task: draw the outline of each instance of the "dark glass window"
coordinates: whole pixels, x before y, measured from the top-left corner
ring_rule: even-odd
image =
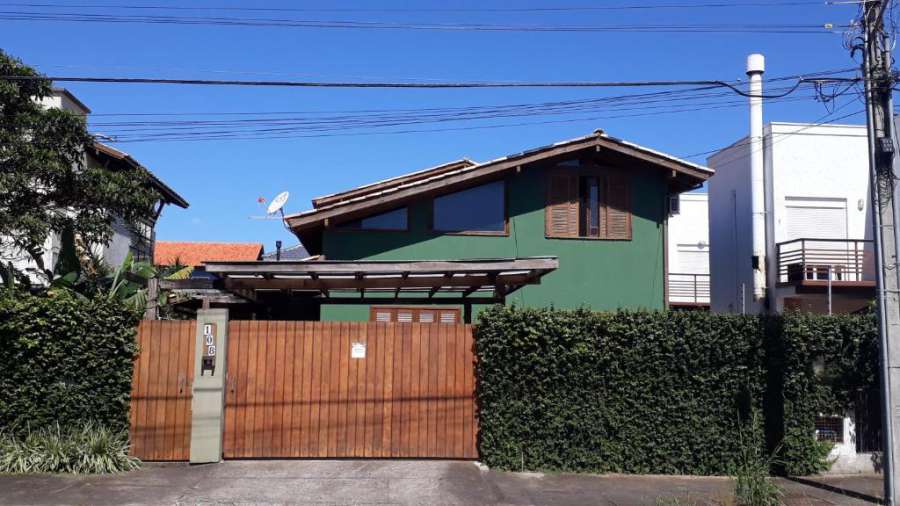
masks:
[[[601,237],[601,216],[600,209],[602,204],[600,196],[600,181],[599,177],[590,176],[580,178],[580,182],[579,186],[581,193],[581,221],[579,235],[583,237]]]
[[[348,222],[338,225],[339,228],[352,229],[375,230],[407,230],[407,208],[405,207],[372,216]]]
[[[503,181],[497,181],[483,185],[435,198],[433,206],[433,229],[437,231],[456,232],[505,232],[505,186]]]

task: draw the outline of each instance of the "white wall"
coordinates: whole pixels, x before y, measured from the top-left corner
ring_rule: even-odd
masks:
[[[709,232],[708,195],[704,193],[684,193],[679,195],[680,205],[680,213],[668,218],[668,265],[670,273],[709,274]],[[699,260],[695,254],[702,254],[706,261]]]
[[[669,277],[669,303],[709,303],[708,294],[704,288],[709,278],[696,279],[686,274],[709,274],[709,232],[708,195],[704,193],[683,193],[678,196],[680,203],[680,213],[668,217],[667,246],[667,262]],[[694,281],[702,282],[695,286]]]
[[[847,229],[844,233],[848,239],[870,239],[872,234],[868,213],[870,207],[868,189],[868,152],[866,126],[822,125],[811,127],[807,124],[773,123],[766,127],[766,137],[771,139],[771,161],[773,169],[773,219],[776,243],[792,239],[787,206],[792,205],[828,206],[841,207],[840,201],[845,203]]]
[[[752,298],[752,226],[750,180],[750,150],[746,137],[708,158],[708,166],[717,172],[708,182],[711,297],[711,311],[737,313],[758,311],[760,307]]]
[[[859,239],[871,239],[868,187],[868,168],[866,127],[853,125],[819,125],[777,122],[766,125],[764,132],[766,183],[772,190],[767,200],[767,259],[770,275],[767,283],[771,285],[776,281],[777,264],[776,243],[797,238],[798,230],[815,230],[814,235]],[[709,181],[709,200],[712,290],[711,310],[723,312],[741,312],[741,283],[746,286],[746,312],[760,312],[763,305],[752,301],[750,182],[749,148],[746,138],[708,158],[708,165],[717,172]],[[819,230],[815,229],[815,219],[804,225],[799,222],[803,216],[815,216],[814,209],[830,217],[828,223],[841,223],[842,230],[824,230],[825,220],[819,220]]]

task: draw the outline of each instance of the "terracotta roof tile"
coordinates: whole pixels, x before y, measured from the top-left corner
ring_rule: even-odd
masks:
[[[198,266],[207,261],[252,261],[259,260],[263,253],[263,245],[258,243],[230,243],[208,242],[189,242],[157,241],[154,250],[154,265],[171,265],[178,264],[188,266]]]

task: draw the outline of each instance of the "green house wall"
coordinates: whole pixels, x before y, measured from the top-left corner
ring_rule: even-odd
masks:
[[[554,255],[558,257],[560,266],[557,270],[544,276],[540,284],[526,286],[507,297],[507,302],[520,306],[570,308],[585,306],[595,310],[612,310],[620,308],[660,309],[664,307],[664,228],[667,188],[662,171],[643,168],[634,170],[632,184],[632,240],[626,241],[545,238],[544,206],[546,193],[544,171],[540,168],[528,168],[507,178],[507,207],[509,218],[509,236],[479,236],[443,234],[429,230],[431,198],[413,202],[409,207],[407,231],[366,231],[329,228],[323,231],[323,252],[329,260],[418,260],[502,258]],[[322,305],[321,320],[368,320],[369,305]],[[473,307],[473,318],[481,308]]]

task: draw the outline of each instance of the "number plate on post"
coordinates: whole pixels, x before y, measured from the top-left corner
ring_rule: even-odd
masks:
[[[217,349],[216,348],[217,344],[216,327],[216,323],[206,323],[203,327],[203,351],[201,361],[201,377],[208,370],[212,377],[215,373],[215,365]]]

